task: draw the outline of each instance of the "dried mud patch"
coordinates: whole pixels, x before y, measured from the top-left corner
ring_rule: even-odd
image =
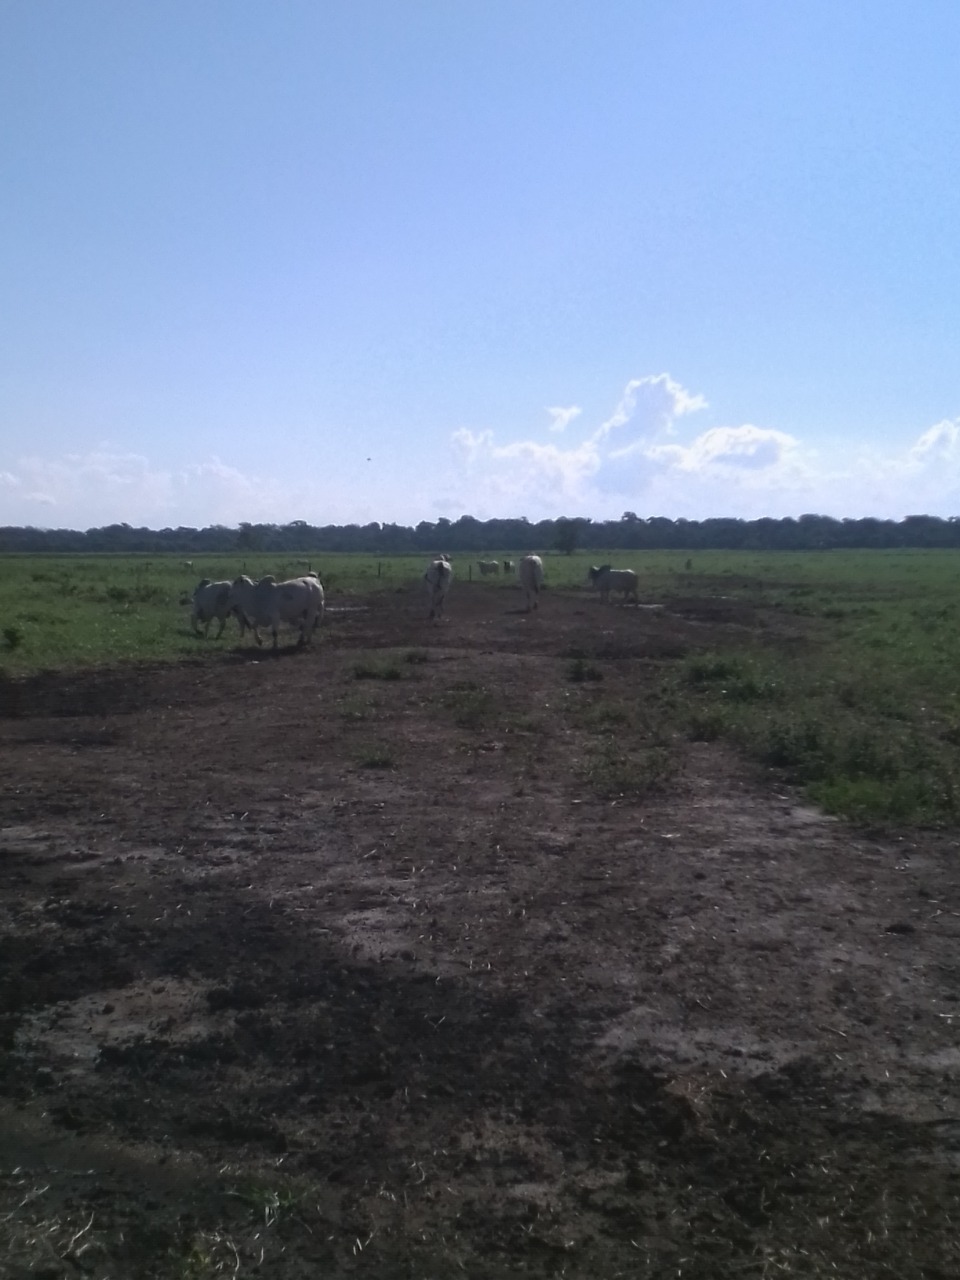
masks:
[[[334,617],[314,653],[136,671],[127,702],[98,702],[84,733],[70,736],[49,682],[0,724],[8,799],[0,831],[0,1276],[446,1275],[947,1277],[960,1273],[956,1230],[960,1143],[956,1111],[957,843],[945,836],[876,840],[823,817],[713,744],[676,745],[676,769],[639,799],[600,793],[583,764],[603,705],[631,706],[632,734],[657,735],[653,681],[677,650],[712,643],[708,628],[749,625],[742,615],[705,621],[634,609],[588,610],[584,597],[549,593],[538,616],[517,615],[509,592],[462,590],[447,623],[425,625],[419,598],[400,592]],[[573,650],[597,663],[602,681],[570,683]],[[373,652],[398,676],[357,679],[358,658]],[[127,671],[88,677],[101,693],[124,683]],[[386,764],[366,766],[372,743]]]

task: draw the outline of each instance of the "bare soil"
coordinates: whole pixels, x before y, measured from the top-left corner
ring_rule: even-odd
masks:
[[[548,592],[537,616],[520,613],[513,590],[456,583],[444,624],[428,624],[421,594],[407,589],[331,612],[314,647],[272,655],[199,640],[195,663],[38,676],[0,686],[0,1277],[477,1277],[955,1277],[960,1274],[960,899],[957,838],[950,833],[869,834],[828,819],[804,804],[782,777],[750,768],[719,744],[685,742],[666,728],[662,680],[681,656],[742,634],[774,643],[809,643],[760,611],[721,600],[679,599],[660,609],[602,608],[595,599]],[[635,783],[619,795],[603,767],[613,749],[635,761]]]

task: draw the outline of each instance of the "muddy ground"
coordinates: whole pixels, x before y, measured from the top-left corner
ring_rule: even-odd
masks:
[[[400,591],[330,614],[314,649],[257,655],[226,640],[200,642],[195,663],[8,681],[0,689],[0,1277],[470,1277],[955,1277],[960,1274],[960,919],[958,842],[950,833],[870,834],[822,817],[777,774],[757,772],[720,745],[676,737],[662,717],[662,683],[685,654],[758,633],[770,644],[813,642],[781,621],[717,598],[668,601],[663,609],[604,608],[586,595],[548,593],[538,616],[525,616],[504,587],[456,584],[444,624],[427,624],[420,592]]]

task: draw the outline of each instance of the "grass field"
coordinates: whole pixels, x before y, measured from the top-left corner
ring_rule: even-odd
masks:
[[[867,821],[954,824],[960,816],[960,718],[958,597],[959,554],[946,551],[804,553],[596,553],[545,557],[549,589],[584,592],[585,605],[596,606],[583,586],[588,564],[608,560],[637,569],[644,602],[682,609],[685,602],[736,601],[751,609],[757,625],[745,626],[734,644],[704,628],[703,647],[663,661],[657,714],[663,741],[672,732],[686,737],[730,740],[755,761],[789,772],[828,811]],[[14,677],[45,669],[214,655],[237,641],[232,624],[219,643],[197,639],[189,628],[189,597],[197,581],[271,572],[281,577],[318,569],[326,585],[328,605],[363,594],[407,588],[421,575],[426,558],[322,554],[279,561],[266,556],[200,557],[189,563],[177,557],[0,557],[0,673]],[[571,680],[589,679],[591,668],[583,655],[572,655]],[[462,555],[454,560],[459,583],[476,571],[476,562]],[[517,589],[502,577],[482,584],[491,593]],[[542,610],[549,617],[549,592]]]

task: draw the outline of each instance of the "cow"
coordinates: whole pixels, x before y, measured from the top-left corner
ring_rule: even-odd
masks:
[[[623,593],[624,604],[628,597],[632,597],[634,603],[639,605],[638,594],[638,578],[636,573],[630,569],[618,570],[608,564],[600,567],[592,566],[588,571],[588,577],[592,585],[599,588],[602,602],[608,603],[611,591]]]
[[[227,581],[212,581],[205,578],[197,585],[192,598],[191,625],[195,634],[201,635],[199,624],[203,624],[203,636],[208,637],[211,622],[216,618],[219,622],[219,628],[215,638],[220,639],[227,620],[232,610],[230,603],[231,582]]]
[[[498,574],[500,570],[499,562],[495,560],[489,561],[481,561],[477,561],[481,576],[494,575]]]
[[[430,601],[430,619],[442,618],[446,596],[448,592],[453,579],[453,571],[451,563],[446,555],[442,555],[430,564],[424,575],[424,581],[427,585]]]
[[[515,569],[515,565],[513,559],[504,559],[503,564],[503,570],[504,574],[512,574]]]
[[[544,572],[541,557],[531,554],[525,556],[520,560],[518,572],[520,585],[524,593],[527,611],[538,608],[538,596],[544,581]]]
[[[231,606],[241,619],[241,635],[245,625],[250,627],[258,645],[262,644],[259,627],[268,627],[273,634],[273,649],[277,651],[279,626],[284,623],[297,626],[300,632],[298,647],[308,644],[323,615],[324,607],[324,592],[317,575],[312,573],[303,577],[277,582],[273,575],[268,575],[255,583],[247,576],[238,577],[231,586],[230,597]]]

